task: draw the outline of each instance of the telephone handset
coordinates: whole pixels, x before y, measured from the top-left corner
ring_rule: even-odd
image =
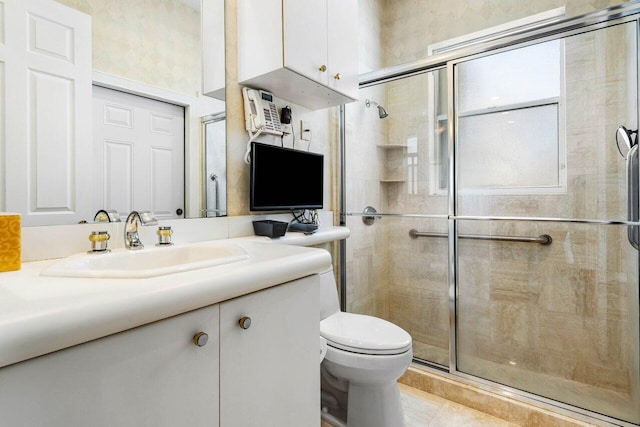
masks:
[[[251,134],[256,132],[281,136],[282,132],[281,125],[276,106],[273,101],[273,94],[262,90],[255,90],[246,87],[242,89],[244,101],[245,119],[246,130]]]

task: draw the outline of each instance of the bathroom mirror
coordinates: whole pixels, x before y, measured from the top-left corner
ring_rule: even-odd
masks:
[[[227,186],[226,161],[226,115],[224,112],[218,114],[207,116],[203,118],[204,160],[204,170],[205,184],[204,188],[205,214],[206,217],[218,217],[227,215],[227,196],[226,192]]]
[[[219,32],[208,27],[207,36],[210,40],[216,37],[221,38],[214,44],[224,47],[224,0],[164,0],[160,2],[135,2],[120,0],[106,2],[102,0],[51,0],[91,16],[91,52],[94,83],[103,86],[102,82],[95,80],[96,72],[107,79],[112,76],[175,95],[176,99],[189,99],[190,106],[184,108],[184,145],[180,154],[185,169],[168,176],[167,168],[152,170],[145,176],[136,175],[119,179],[139,182],[143,179],[165,181],[155,186],[162,190],[145,190],[145,198],[158,198],[166,196],[166,189],[182,179],[181,202],[171,204],[172,208],[169,215],[160,214],[157,218],[191,218],[226,215],[226,154],[224,84],[224,51],[216,57],[222,57],[222,86],[217,92],[219,100],[203,95],[203,50],[202,35],[203,7],[211,7],[217,13],[222,10],[222,15],[212,21],[219,25]],[[91,191],[90,200],[76,199],[77,206],[91,206],[91,215],[84,213],[67,222],[56,220],[49,223],[40,219],[34,223],[23,219],[23,226],[72,224],[84,221],[91,222],[98,209],[115,209],[95,196],[96,191]],[[136,201],[136,190],[125,196],[130,202],[127,209],[148,210],[144,202]],[[211,131],[206,130],[205,116],[216,115]],[[128,158],[135,169],[144,162],[134,156],[126,157],[123,153],[122,158]],[[95,182],[96,161],[92,161],[91,181]],[[114,175],[130,173],[116,167]],[[175,169],[175,163],[165,162],[160,164]],[[7,178],[5,185],[10,187],[15,180]],[[118,159],[112,161],[116,166],[124,164]],[[145,91],[137,91],[136,95],[145,97]],[[13,209],[8,202],[5,210]],[[114,155],[105,152],[103,157]],[[179,127],[177,133],[181,133],[183,128]],[[216,175],[215,182],[209,178]],[[115,142],[123,141],[112,137]]]

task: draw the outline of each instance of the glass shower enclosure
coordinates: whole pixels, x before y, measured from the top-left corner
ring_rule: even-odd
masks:
[[[620,124],[633,131],[638,127],[638,8],[583,17],[444,55],[362,80],[359,102],[344,106],[344,204],[341,217],[352,232],[343,254],[347,311],[379,316],[398,324],[412,335],[415,361],[469,380],[594,417],[629,425],[640,425],[639,259],[637,246],[638,174],[637,149],[629,153],[616,145],[616,130]],[[382,105],[388,116],[380,115],[374,105]],[[363,212],[370,205],[378,213]]]

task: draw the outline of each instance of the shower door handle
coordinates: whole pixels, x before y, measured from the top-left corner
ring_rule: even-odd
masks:
[[[638,173],[639,168],[638,145],[634,145],[628,153],[626,161],[627,191],[627,203],[628,221],[637,222],[639,219],[639,182],[640,178]],[[640,233],[639,226],[633,225],[628,225],[628,239],[630,243],[636,250],[639,248],[640,238]]]

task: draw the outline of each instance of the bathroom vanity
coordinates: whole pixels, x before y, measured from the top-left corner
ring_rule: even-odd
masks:
[[[64,278],[40,276],[40,272],[56,261],[26,263],[21,271],[0,275],[0,367],[0,412],[4,423],[13,426],[250,426],[315,425],[319,423],[319,280],[316,274],[331,265],[330,255],[322,250],[239,240],[233,243],[246,251],[248,259],[224,265],[143,279]]]

